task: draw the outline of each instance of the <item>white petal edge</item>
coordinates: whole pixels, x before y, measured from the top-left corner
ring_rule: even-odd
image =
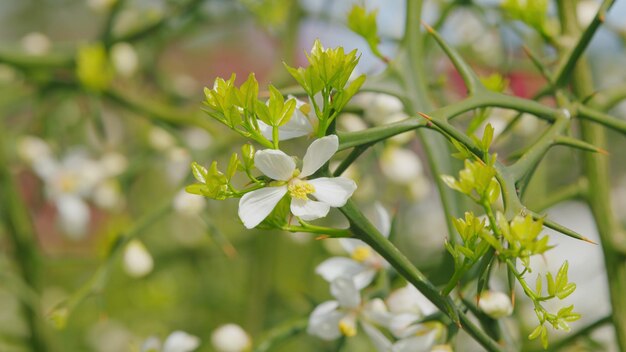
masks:
[[[303,166],[301,171],[301,177],[305,177],[309,176],[315,172],[328,161],[337,152],[339,144],[338,137],[335,135],[330,135],[318,139],[311,143],[303,159]]]
[[[287,192],[287,186],[282,186],[278,187],[270,187],[264,188],[247,193],[240,199],[238,214],[245,227],[249,229],[256,227],[259,224],[269,215],[277,204]]]
[[[374,205],[374,216],[372,220],[373,225],[378,229],[383,236],[388,237],[390,233],[391,229],[391,219],[390,215],[387,210],[383,207],[381,203],[377,202]]]
[[[362,327],[375,347],[377,351],[382,352],[388,352],[391,350],[392,344],[390,340],[381,332],[373,326],[365,322],[361,322]]]
[[[267,149],[256,152],[254,159],[255,166],[264,174],[274,180],[286,181],[290,180],[296,167],[295,162],[290,156],[279,150],[270,149]]]
[[[200,339],[183,331],[175,331],[168,336],[163,345],[162,352],[190,352],[196,349],[200,344]]]
[[[370,247],[362,241],[357,239],[347,238],[339,238],[339,242],[342,247],[347,253],[351,255],[357,248],[362,247]]]
[[[366,269],[366,268],[359,263],[351,259],[343,257],[332,257],[320,263],[316,268],[315,272],[328,282],[331,282],[336,279],[343,276],[352,277],[357,275]]]
[[[343,318],[343,314],[337,310],[340,304],[336,301],[326,301],[317,306],[310,315],[307,330],[308,333],[328,341],[336,339],[340,337],[341,333],[339,329],[339,321]]]
[[[321,218],[326,216],[330,209],[330,205],[325,203],[311,200],[307,199],[308,200],[293,198],[290,207],[292,214],[306,221],[309,221]]]
[[[349,277],[342,276],[332,281],[330,287],[331,294],[336,298],[339,303],[340,307],[351,309],[355,308],[359,306],[361,302],[360,292],[355,285],[353,279]]]
[[[316,191],[311,194],[318,200],[328,204],[333,207],[339,207],[344,206],[353,193],[357,188],[356,184],[353,180],[342,177],[329,178],[323,177],[307,181],[314,186],[315,190]]]

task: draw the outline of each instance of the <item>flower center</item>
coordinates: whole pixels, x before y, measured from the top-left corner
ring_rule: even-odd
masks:
[[[352,325],[351,323],[344,320],[341,320],[338,326],[340,331],[344,336],[349,337],[355,336],[357,333],[356,328],[353,323]]]
[[[308,199],[307,195],[311,193],[316,192],[314,186],[307,182],[298,179],[294,179],[289,183],[288,188],[289,194],[292,196],[290,197],[304,200]]]
[[[363,262],[369,258],[371,254],[371,249],[366,246],[357,246],[351,254],[352,259],[353,259],[359,262]]]

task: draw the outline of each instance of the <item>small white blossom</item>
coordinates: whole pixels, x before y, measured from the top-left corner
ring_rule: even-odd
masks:
[[[389,265],[380,255],[369,246],[362,241],[357,239],[342,238],[338,241],[344,249],[350,256],[350,258],[342,257],[332,257],[319,264],[316,269],[316,273],[323,277],[326,281],[331,282],[340,277],[351,277],[354,281],[355,286],[359,289],[363,289],[372,282],[377,272],[381,270],[389,267]],[[373,225],[380,231],[383,236],[388,237],[391,229],[391,220],[387,211],[377,202],[374,207],[374,215],[372,218]]]
[[[47,53],[50,49],[51,43],[48,37],[41,33],[37,32],[32,32],[23,37],[21,41],[22,46],[26,52],[31,55],[43,55]]]
[[[340,126],[342,130],[349,132],[354,132],[363,130],[367,129],[367,125],[364,121],[359,115],[351,113],[343,113],[337,118],[337,122]]]
[[[26,162],[31,165],[35,164],[39,160],[50,158],[52,154],[51,150],[48,144],[40,138],[32,136],[23,136],[18,142],[17,147],[17,151],[20,158]]]
[[[485,291],[481,293],[478,305],[481,310],[486,314],[492,318],[497,319],[511,315],[513,311],[513,308],[511,300],[509,296],[501,292],[497,291]]]
[[[333,340],[343,336],[351,337],[356,335],[358,331],[357,323],[360,321],[363,324],[371,323],[379,325],[386,324],[387,313],[382,300],[376,299],[369,302],[362,302],[360,294],[352,279],[348,277],[339,277],[331,282],[331,293],[336,300],[323,302],[314,309],[309,318],[309,322],[307,332],[324,340]],[[369,334],[369,331],[365,330]]]
[[[159,338],[155,336],[152,336],[145,340],[141,347],[141,352],[191,352],[197,349],[200,344],[200,339],[183,331],[173,331],[162,344]]]
[[[242,352],[250,350],[252,346],[252,342],[250,337],[243,328],[236,324],[229,323],[221,326],[214,330],[211,336],[211,340],[214,347],[218,352]]]
[[[380,160],[381,169],[385,176],[393,182],[400,184],[409,184],[422,175],[423,169],[420,158],[413,152],[407,149],[396,147],[398,146],[388,146],[383,153]]]
[[[195,216],[201,213],[205,208],[206,204],[205,199],[201,196],[196,195],[188,193],[183,189],[176,194],[173,201],[173,207],[175,211],[181,214],[188,216]]]
[[[599,9],[600,5],[599,1],[587,0],[582,1],[578,2],[576,7],[577,17],[579,22],[582,27],[587,27],[591,23]]]
[[[111,47],[111,51],[110,53],[113,66],[117,72],[119,74],[124,77],[130,77],[136,72],[139,65],[139,59],[137,54],[134,48],[130,43],[117,43]]]
[[[354,181],[343,177],[322,177],[310,180],[305,178],[314,173],[327,162],[336,152],[338,148],[338,138],[334,134],[316,140],[310,145],[303,159],[302,170],[297,169],[295,160],[280,150],[269,149],[257,151],[254,158],[255,166],[264,174],[275,181],[267,187],[247,193],[242,197],[239,203],[239,216],[245,227],[250,229],[255,227],[263,221],[287,193],[291,199],[290,207],[292,214],[306,221],[317,219],[327,215],[331,207],[340,207],[344,205],[357,187]],[[310,196],[316,198],[311,200]]]
[[[151,146],[155,149],[160,151],[164,151],[174,147],[176,145],[176,141],[172,135],[167,131],[162,128],[158,127],[152,127],[149,132],[148,139]]]
[[[127,274],[133,277],[139,278],[145,276],[151,272],[154,265],[152,257],[143,244],[138,240],[131,240],[126,246],[123,257],[124,268]]]

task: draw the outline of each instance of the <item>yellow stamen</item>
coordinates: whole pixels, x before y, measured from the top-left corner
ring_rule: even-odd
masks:
[[[342,321],[339,322],[339,329],[342,334],[347,337],[351,337],[356,335],[357,333],[356,329],[354,325],[342,320]]]
[[[365,246],[360,246],[356,248],[355,249],[351,255],[352,259],[353,259],[359,262],[363,262],[369,258],[371,254],[371,250],[369,247]]]
[[[292,198],[295,198],[304,200],[308,199],[307,195],[311,193],[316,192],[314,186],[307,182],[303,181],[298,181],[294,182],[291,182],[288,187],[288,190]]]

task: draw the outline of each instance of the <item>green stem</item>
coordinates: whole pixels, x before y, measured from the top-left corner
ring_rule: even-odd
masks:
[[[612,318],[615,329],[617,344],[621,350],[626,350],[626,295],[626,256],[620,252],[624,247],[626,240],[625,234],[616,222],[610,207],[610,177],[609,166],[607,158],[601,155],[590,153],[583,153],[583,171],[589,183],[589,190],[587,199],[597,227],[603,249],[612,306]],[[573,71],[572,82],[574,93],[581,99],[593,93],[593,79],[585,57],[576,61],[576,65]],[[557,2],[562,29],[568,35],[574,35],[579,32],[575,9],[577,4],[569,0],[559,0]],[[580,121],[582,139],[586,142],[604,149],[606,145],[606,136],[603,128],[587,121]],[[582,117],[590,117],[589,111],[580,106],[579,112]],[[608,8],[614,1],[604,1],[601,10]]]
[[[271,330],[266,334],[252,351],[255,352],[266,352],[274,349],[281,343],[290,338],[306,330],[308,323],[308,319],[304,318],[299,320],[294,321],[283,324]]]
[[[4,133],[0,130],[0,216],[8,234],[8,239],[14,251],[14,260],[24,283],[38,295],[40,288],[40,270],[41,260],[37,246],[37,240],[27,207],[19,192],[19,188],[10,170],[9,156],[5,149],[7,142]],[[29,302],[24,298],[20,298],[21,309],[29,330],[28,340],[32,351],[45,351],[49,349],[47,345],[38,302]]]

